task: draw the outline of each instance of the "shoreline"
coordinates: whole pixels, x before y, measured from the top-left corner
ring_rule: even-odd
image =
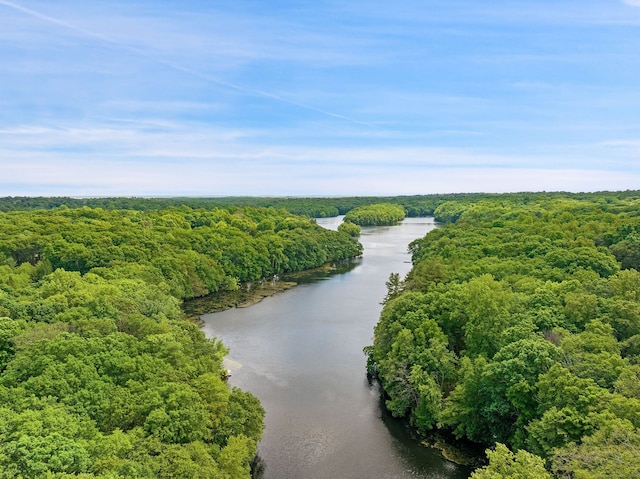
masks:
[[[238,290],[212,293],[206,296],[186,300],[181,306],[187,320],[202,326],[202,315],[219,312],[234,308],[245,308],[257,304],[265,298],[287,290],[297,286],[298,282],[277,280],[276,281],[254,282],[249,282],[242,284]]]
[[[202,326],[201,316],[223,311],[234,308],[244,308],[252,306],[271,296],[290,289],[304,282],[308,278],[324,275],[338,274],[345,271],[345,265],[348,265],[347,270],[356,265],[354,261],[348,261],[343,263],[327,263],[317,268],[296,272],[283,274],[281,279],[245,282],[235,291],[216,292],[205,296],[185,300],[181,306],[186,320]]]

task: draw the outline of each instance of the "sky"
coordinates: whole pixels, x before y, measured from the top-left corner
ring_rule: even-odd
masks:
[[[109,0],[0,0],[0,196],[213,196],[236,195],[305,196],[398,195],[470,192],[554,191],[590,191],[640,189],[640,0],[327,0],[222,0]]]

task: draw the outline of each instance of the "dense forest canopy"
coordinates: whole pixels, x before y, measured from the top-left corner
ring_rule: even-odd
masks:
[[[247,478],[262,430],[264,412],[256,398],[224,383],[223,344],[205,338],[195,325],[183,320],[182,300],[236,288],[243,281],[254,281],[360,255],[359,226],[344,222],[337,233],[323,229],[304,216],[333,216],[380,203],[398,205],[409,216],[432,214],[444,225],[411,244],[414,266],[406,278],[391,275],[384,307],[368,354],[386,393],[388,407],[395,416],[407,416],[419,430],[442,429],[493,448],[488,466],[474,473],[474,478],[566,478],[637,477],[640,428],[640,192],[476,194],[337,198],[0,198],[0,365],[0,478]]]
[[[391,277],[385,305],[375,330],[374,345],[366,351],[387,395],[387,407],[397,416],[408,416],[419,430],[451,430],[456,436],[494,447],[489,466],[474,473],[476,478],[539,477],[580,478],[638,477],[640,466],[640,306],[640,204],[636,196],[596,195],[586,198],[545,194],[526,198],[505,197],[475,201],[445,201],[436,208],[435,216],[448,223],[411,244],[414,266],[403,282]]]
[[[348,234],[322,229],[312,220],[271,208],[192,209],[186,206],[144,211],[82,207],[0,213],[0,478],[223,478],[232,479],[247,478],[262,432],[264,411],[255,396],[226,385],[222,360],[227,351],[219,341],[206,339],[198,327],[184,320],[179,304],[184,299],[238,287],[238,283],[310,268],[360,255],[362,246]]]
[[[46,197],[8,197],[0,198],[0,211],[6,211],[37,209],[52,209],[64,206],[71,208],[87,207],[107,209],[126,209],[147,211],[186,206],[195,209],[221,209],[243,207],[261,207],[283,209],[294,214],[316,218],[343,215],[354,208],[377,203],[389,203],[401,205],[405,210],[407,217],[416,217],[433,215],[436,208],[446,201],[454,201],[458,204],[464,204],[487,200],[509,201],[518,204],[560,197],[580,200],[585,199],[610,202],[625,198],[640,198],[640,191],[624,191],[622,192],[575,193],[514,193],[504,194],[482,193],[469,193],[393,196],[331,197],[208,197],[166,198],[138,198],[134,197],[96,198]]]
[[[312,197],[308,198],[288,197],[215,197],[187,198],[81,198],[59,197],[8,197],[0,198],[0,211],[28,210],[33,209],[54,209],[63,206],[70,208],[79,208],[85,206],[106,209],[129,209],[146,211],[185,206],[196,209],[203,208],[234,209],[240,207],[251,207],[283,209],[293,214],[314,218],[331,217],[345,214],[354,208],[375,203],[394,203],[402,205],[410,216],[420,216],[431,215],[438,204],[445,200],[459,197],[460,195],[432,195],[426,196],[378,197]]]

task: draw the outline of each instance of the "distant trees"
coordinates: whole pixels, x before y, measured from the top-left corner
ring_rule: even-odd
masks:
[[[404,208],[400,205],[383,203],[378,203],[355,208],[349,211],[344,217],[344,221],[352,223],[361,226],[376,226],[393,225],[404,219],[406,215]]]
[[[419,430],[446,429],[457,435],[492,447],[489,466],[477,471],[473,478],[542,477],[602,477],[612,472],[615,463],[624,478],[637,476],[638,466],[633,457],[640,428],[640,393],[635,384],[640,376],[640,274],[635,268],[635,252],[640,224],[635,195],[602,194],[579,198],[563,194],[512,195],[472,202],[466,200],[441,203],[434,213],[446,224],[409,245],[415,265],[405,279],[389,278],[389,294],[374,333],[374,345],[368,349],[370,371],[376,371],[387,396],[387,407],[395,416],[407,416]]]
[[[240,208],[252,207],[282,209],[294,214],[314,218],[340,216],[357,207],[380,203],[400,204],[405,210],[408,217],[435,216],[438,221],[455,221],[455,209],[466,208],[486,201],[521,206],[544,201],[551,201],[559,198],[577,200],[590,200],[610,211],[628,208],[640,195],[638,191],[622,191],[603,193],[513,193],[508,194],[466,193],[397,196],[323,197],[256,197],[230,196],[220,197],[132,198],[123,197],[105,198],[35,197],[8,197],[0,198],[0,212],[22,210],[90,207],[111,210],[121,209],[144,211],[163,210],[172,207],[186,206],[193,209],[224,209],[232,212]],[[435,211],[446,202],[452,202],[447,206]],[[454,210],[448,211],[452,205]]]
[[[414,196],[376,197],[320,197],[304,198],[288,197],[284,198],[270,197],[154,198],[88,198],[52,197],[8,197],[0,198],[0,211],[7,211],[38,209],[53,209],[61,207],[78,208],[85,206],[112,210],[117,209],[124,209],[145,211],[162,210],[171,207],[187,206],[194,209],[231,209],[251,207],[283,209],[293,214],[314,218],[333,217],[343,214],[356,207],[381,202],[400,204],[406,209],[408,215],[413,217],[430,215],[439,202],[446,198],[451,199],[461,195],[416,195]]]

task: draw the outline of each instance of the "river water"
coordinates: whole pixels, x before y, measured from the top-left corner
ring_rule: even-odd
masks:
[[[365,254],[342,272],[331,274],[317,274],[294,288],[267,298],[252,307],[232,309],[202,316],[206,336],[219,338],[231,350],[225,364],[232,372],[230,384],[251,392],[259,398],[266,411],[265,430],[259,449],[263,479],[332,479],[405,478],[462,479],[469,477],[470,469],[449,462],[436,450],[421,446],[401,422],[389,417],[382,404],[378,386],[368,382],[365,371],[366,359],[361,349],[372,342],[373,330],[382,308],[380,304],[386,293],[385,283],[391,273],[400,273],[402,278],[411,268],[407,245],[436,226],[431,218],[408,218],[399,225],[390,227],[364,227],[360,238]],[[317,220],[320,225],[334,229],[340,224],[342,217]]]

